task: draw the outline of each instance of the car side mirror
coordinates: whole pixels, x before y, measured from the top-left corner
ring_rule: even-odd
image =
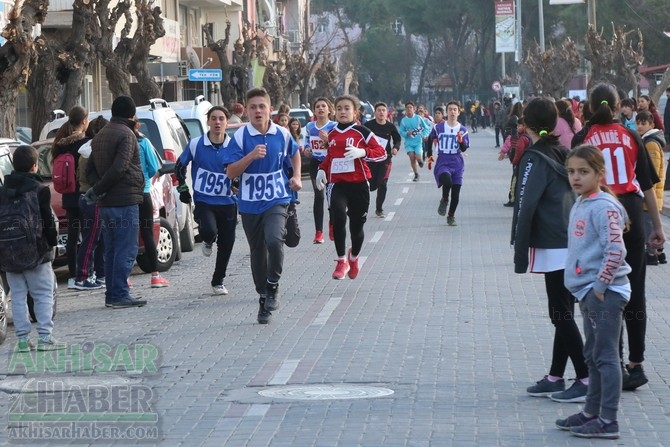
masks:
[[[176,163],[174,162],[165,161],[162,166],[158,171],[159,175],[171,174],[175,173],[175,169]]]

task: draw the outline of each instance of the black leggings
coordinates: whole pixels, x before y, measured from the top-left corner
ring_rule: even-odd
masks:
[[[66,215],[68,222],[68,237],[66,245],[66,249],[68,265],[69,275],[70,278],[75,278],[77,274],[77,253],[78,249],[80,232],[82,220],[81,210],[78,208],[70,208],[66,209]]]
[[[317,231],[323,231],[324,202],[324,190],[319,190],[316,186],[316,176],[320,162],[314,159],[312,159],[310,163],[310,177],[314,193],[313,213],[314,217],[315,229]]]
[[[392,163],[389,158],[389,160],[382,162],[369,162],[368,166],[371,172],[372,176],[369,182],[369,187],[370,191],[377,191],[376,200],[376,212],[383,212],[383,206],[387,193],[387,185]]]
[[[157,249],[156,243],[154,239],[153,228],[153,204],[150,193],[143,193],[143,201],[139,206],[140,232],[144,245],[144,250],[149,262],[149,266],[151,273],[156,272],[158,268]]]
[[[347,183],[344,182],[332,184],[330,191],[330,206],[336,250],[338,257],[344,257],[346,250],[346,231],[347,215],[349,218],[349,226],[351,237],[351,246],[352,255],[356,256],[360,253],[364,240],[364,225],[366,221],[370,200],[370,196],[367,182],[361,183]]]
[[[450,173],[444,173],[440,175],[439,179],[442,185],[442,201],[449,201],[450,190],[451,192],[451,198],[448,212],[448,216],[454,216],[457,207],[459,203],[460,192],[462,185],[458,185],[452,184],[452,179]]]
[[[552,323],[555,327],[552,358],[549,375],[563,378],[569,357],[572,361],[578,379],[589,377],[588,370],[583,353],[583,343],[580,331],[574,319],[574,309],[575,299],[564,286],[564,270],[544,273],[548,304],[549,315]]]
[[[211,286],[221,285],[226,275],[228,265],[234,245],[235,239],[235,233],[237,222],[237,207],[235,204],[227,205],[213,205],[197,202],[194,211],[194,217],[199,226],[199,233],[204,243],[213,244],[216,240],[217,246],[217,254],[215,268],[211,282]]]

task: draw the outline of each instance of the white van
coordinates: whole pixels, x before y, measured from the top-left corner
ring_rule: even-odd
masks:
[[[180,101],[167,103],[184,122],[188,131],[190,139],[196,138],[206,133],[208,129],[207,120],[207,113],[213,105],[202,95],[198,95],[193,101]]]

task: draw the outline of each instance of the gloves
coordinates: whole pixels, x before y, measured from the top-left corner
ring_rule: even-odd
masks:
[[[182,184],[177,187],[177,192],[179,192],[179,198],[182,203],[189,204],[192,202],[192,197],[186,184]]]
[[[93,188],[89,188],[84,195],[85,202],[89,205],[94,205],[97,201],[99,198],[97,194],[95,192]]]
[[[317,189],[319,190],[323,190],[326,186],[327,185],[327,181],[326,174],[324,170],[319,169],[317,173],[315,181]]]
[[[345,148],[345,153],[344,158],[351,160],[364,157],[366,156],[366,152],[365,149],[358,148],[351,146]]]

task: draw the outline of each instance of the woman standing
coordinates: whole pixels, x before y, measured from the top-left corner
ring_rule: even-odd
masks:
[[[526,391],[533,396],[550,396],[553,400],[561,402],[584,402],[588,386],[588,370],[583,353],[583,341],[577,324],[574,319],[574,298],[564,286],[564,272],[567,255],[567,231],[570,211],[575,199],[569,183],[565,166],[568,149],[560,145],[557,137],[554,133],[559,111],[551,100],[537,97],[529,103],[523,112],[524,119],[532,144],[525,152],[519,164],[519,177],[515,190],[514,213],[512,229],[512,243],[514,247],[515,273],[540,273],[544,275],[550,319],[555,328],[551,366],[547,375]],[[569,389],[565,390],[564,375],[568,359],[572,361],[577,379]]]
[[[638,100],[637,105],[637,111],[640,112],[645,111],[649,111],[652,115],[654,119],[654,128],[665,131],[663,120],[658,111],[656,105],[652,99],[647,95],[641,95]]]

